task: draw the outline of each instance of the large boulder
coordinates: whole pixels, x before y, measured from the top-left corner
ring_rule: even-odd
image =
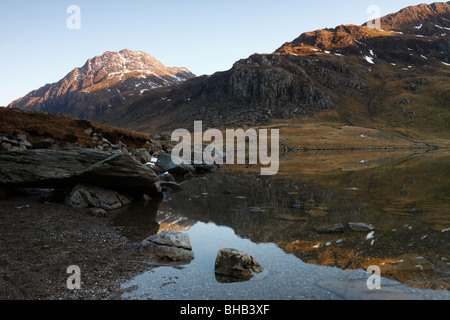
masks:
[[[194,255],[190,241],[189,235],[185,233],[176,231],[165,231],[163,232],[145,239],[141,244],[141,252],[146,255],[159,259],[173,261],[187,261],[189,262],[194,259]]]
[[[164,172],[168,172],[172,174],[176,174],[183,175],[196,170],[191,165],[187,164],[176,164],[172,161],[172,157],[171,154],[163,153],[158,158],[156,165],[160,170]]]
[[[160,187],[155,184],[159,179],[155,172],[149,168],[137,162],[132,156],[118,152],[112,153],[93,149],[71,148],[62,150],[55,150],[45,149],[9,152],[0,152],[0,186],[7,187],[46,188],[71,188],[79,183],[90,184],[138,196],[144,194],[155,196],[162,196]]]
[[[226,248],[220,250],[217,256],[215,263],[215,270],[216,278],[224,282],[229,282],[227,278],[232,278],[243,281],[249,280],[258,274],[264,271],[264,268],[249,254],[236,249]],[[226,277],[225,279],[222,277]]]
[[[66,199],[66,204],[72,207],[77,208],[100,208],[106,210],[115,210],[120,209],[130,204],[131,202],[128,198],[122,195],[115,191],[95,186],[82,184],[77,184],[74,188],[70,194]]]

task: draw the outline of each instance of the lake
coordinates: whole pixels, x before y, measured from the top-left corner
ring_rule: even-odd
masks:
[[[259,166],[230,166],[182,183],[183,191],[169,194],[163,199],[135,205],[114,219],[115,226],[120,226],[131,241],[140,242],[151,235],[168,230],[178,230],[189,234],[195,257],[189,264],[156,267],[123,284],[125,299],[180,300],[255,300],[436,299],[450,299],[450,153],[444,151],[418,152],[406,151],[348,151],[298,152],[285,154],[281,160],[279,173],[274,176],[259,176]],[[214,265],[217,254],[221,248],[234,248],[251,254],[264,268],[264,272],[245,282],[224,283],[215,278]],[[378,266],[381,270],[381,289],[370,290],[366,284],[371,275],[365,270],[370,266]],[[351,223],[359,223],[374,229],[359,231],[350,228]],[[344,226],[343,232],[323,233],[338,224]]]

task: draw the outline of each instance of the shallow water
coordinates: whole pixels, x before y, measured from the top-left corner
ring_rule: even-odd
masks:
[[[441,152],[421,154],[365,152],[288,154],[282,161],[279,174],[272,177],[259,177],[257,168],[234,170],[227,168],[183,183],[183,192],[169,194],[162,202],[152,202],[144,206],[135,206],[115,219],[116,226],[124,226],[125,234],[133,241],[139,242],[152,235],[165,230],[177,230],[187,232],[190,236],[195,258],[190,264],[174,267],[159,267],[138,276],[122,286],[125,290],[124,298],[132,299],[221,300],[246,300],[371,299],[450,299],[450,232],[449,153]],[[221,248],[234,248],[250,253],[266,270],[247,282],[219,283],[214,276],[214,259]],[[403,269],[394,273],[382,269],[381,290],[369,290],[366,283],[371,275],[364,270],[371,265],[391,266],[388,264],[415,256],[424,257],[409,266],[399,265]],[[373,231],[360,232],[351,230],[347,225],[351,222],[361,222],[375,227]],[[344,233],[322,234],[317,231],[341,222],[346,228]]]

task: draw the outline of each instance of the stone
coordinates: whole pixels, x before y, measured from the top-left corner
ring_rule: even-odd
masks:
[[[143,164],[151,162],[151,160],[152,156],[150,154],[147,149],[141,148],[140,149],[136,149],[135,157]]]
[[[0,139],[0,151],[8,151],[12,149],[12,148],[16,148],[19,146],[19,142],[15,140],[9,138],[5,136],[1,136]]]
[[[19,143],[17,141],[9,138],[5,136],[0,136],[0,142],[5,142],[16,145]]]
[[[16,137],[17,140],[22,141],[26,141],[27,139],[27,135],[23,134],[17,134]]]
[[[190,241],[190,237],[187,233],[175,231],[165,231],[147,238],[141,244],[141,253],[161,260],[178,261],[190,261],[194,259],[194,255]]]
[[[164,173],[160,175],[159,176],[160,180],[164,181],[173,182],[175,181],[175,179],[173,175],[167,172],[165,173]]]
[[[370,225],[363,223],[355,223],[351,222],[348,224],[351,230],[361,232],[373,231],[374,229],[374,227]]]
[[[184,175],[184,178],[187,179],[191,179],[195,177],[194,173],[190,171]]]
[[[107,211],[101,208],[90,208],[88,211],[89,214],[95,217],[106,217],[107,215]]]
[[[51,138],[47,137],[47,138],[42,139],[36,143],[34,144],[34,148],[37,149],[46,149],[52,146],[55,142],[55,140]]]
[[[178,262],[182,261],[184,262],[188,262],[194,259],[194,255],[192,251],[180,248],[157,245],[153,243],[150,243],[143,248],[143,254],[150,256],[157,259],[167,261]]]
[[[249,280],[258,274],[264,271],[264,269],[250,254],[240,251],[236,249],[229,248],[225,248],[220,250],[217,256],[215,263],[215,274],[218,275],[234,278],[240,280]]]
[[[89,128],[84,131],[87,135],[91,136],[93,132],[93,129],[91,128]]]
[[[123,208],[131,203],[129,199],[115,191],[95,186],[82,184],[77,184],[74,188],[70,194],[66,199],[66,204],[72,207],[77,208],[100,208],[106,210],[115,210]]]
[[[184,175],[195,170],[191,165],[187,164],[180,164],[178,165],[173,162],[171,154],[162,153],[164,154],[160,154],[156,163],[156,166],[160,168],[163,172],[168,172],[172,174]]]
[[[183,232],[173,231],[164,231],[148,239],[154,243],[161,245],[178,247],[183,249],[192,250],[192,247],[190,242],[190,238],[188,234]]]
[[[19,143],[21,147],[25,147],[25,150],[31,148],[33,148],[33,146],[29,141],[25,140],[21,140]]]
[[[166,191],[170,192],[175,191],[181,191],[182,189],[181,185],[175,182],[169,181],[160,181],[156,183],[161,189],[162,191]]]
[[[140,197],[143,194],[162,197],[161,188],[155,184],[159,179],[154,171],[139,163],[130,155],[116,152],[112,154],[108,152],[92,149],[71,148],[61,150],[43,149],[20,151],[10,151],[0,153],[0,186],[9,187],[38,188],[71,188],[79,183],[89,184]]]
[[[12,144],[4,141],[2,142],[1,142],[0,146],[0,150],[3,151],[7,151],[11,149],[12,148]]]

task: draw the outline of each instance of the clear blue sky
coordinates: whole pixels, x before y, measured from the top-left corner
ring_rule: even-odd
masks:
[[[398,0],[343,0],[339,1],[265,0],[168,0],[161,1],[143,0],[112,1],[100,0],[32,0],[0,0],[0,106],[5,106],[12,101],[41,86],[58,81],[74,68],[84,65],[85,61],[106,51],[116,51],[127,49],[145,51],[168,66],[186,67],[198,75],[207,74],[230,69],[234,62],[255,53],[271,53],[284,43],[297,37],[303,32],[346,24],[361,24],[370,19],[366,9],[373,4],[380,7],[382,16],[399,10],[404,7],[432,1]],[[69,16],[66,12],[69,5],[78,5],[81,10],[81,30],[69,30],[65,24]]]

